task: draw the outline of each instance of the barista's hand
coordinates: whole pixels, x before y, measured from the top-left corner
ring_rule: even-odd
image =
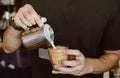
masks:
[[[25,5],[19,9],[17,13],[13,19],[15,24],[18,26],[22,27],[24,30],[28,30],[29,28],[30,27],[36,24],[40,27],[44,24],[43,23],[47,21],[47,19],[43,17],[43,18],[39,15],[37,13],[34,9],[30,4],[27,4]]]
[[[76,76],[80,76],[86,74],[91,73],[93,69],[91,66],[86,63],[86,59],[84,55],[78,50],[67,50],[63,52],[68,55],[74,55],[75,56],[75,60],[66,60],[58,61],[60,62],[56,65],[54,67],[55,70],[52,71],[53,74],[71,74]]]

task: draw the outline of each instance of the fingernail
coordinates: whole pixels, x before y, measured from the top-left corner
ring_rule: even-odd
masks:
[[[33,25],[31,24],[27,25],[31,27]]]
[[[54,70],[52,70],[52,73],[54,73]]]
[[[44,17],[41,17],[42,24],[43,23],[44,23],[48,20]]]
[[[23,29],[28,30],[31,29],[27,27]]]
[[[54,73],[54,71],[51,72]]]

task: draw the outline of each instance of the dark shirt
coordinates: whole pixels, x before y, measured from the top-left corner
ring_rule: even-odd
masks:
[[[46,17],[48,20],[47,24],[48,23],[51,25],[54,30],[55,34],[55,45],[67,45],[72,49],[77,49],[81,51],[86,57],[93,58],[97,58],[103,54],[104,54],[104,50],[116,50],[120,49],[120,34],[119,36],[120,30],[120,15],[118,5],[116,1],[116,0],[71,0],[29,0],[28,3],[30,3],[38,13],[39,14],[42,16]],[[52,70],[50,62],[39,58],[37,52],[34,52],[33,55],[33,78],[102,78],[102,74],[94,75],[95,74],[90,74],[79,77],[80,76],[64,75],[53,75],[51,72]]]

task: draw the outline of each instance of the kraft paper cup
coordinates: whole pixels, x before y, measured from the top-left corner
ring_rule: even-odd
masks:
[[[62,46],[56,46],[56,49],[52,48],[48,48],[49,57],[52,65],[53,66],[59,63],[58,62],[58,61],[63,60],[67,60],[68,58],[68,56],[67,55],[63,53],[63,51],[68,49],[68,47]]]

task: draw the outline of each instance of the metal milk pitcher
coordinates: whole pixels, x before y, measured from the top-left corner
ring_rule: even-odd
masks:
[[[54,40],[54,32],[50,25],[49,24],[45,24],[44,23],[43,28],[44,29],[37,31],[27,34],[23,35],[22,38],[23,42],[23,46],[30,50],[33,49],[34,49],[38,48],[44,44],[44,43],[49,42]]]

